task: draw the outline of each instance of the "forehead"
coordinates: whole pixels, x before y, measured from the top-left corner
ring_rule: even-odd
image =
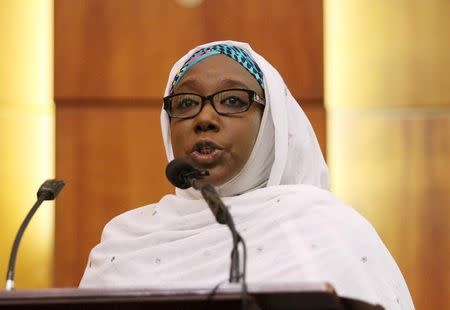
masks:
[[[242,66],[237,62],[225,55],[220,54],[211,56],[193,65],[180,81],[176,89],[176,92],[180,92],[181,90],[200,91],[206,90],[211,91],[227,88],[237,87],[238,88],[245,88],[257,91],[258,93],[262,92],[261,87],[253,76]]]

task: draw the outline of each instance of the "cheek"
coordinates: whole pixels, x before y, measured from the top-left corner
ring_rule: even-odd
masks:
[[[172,148],[174,155],[175,158],[179,157],[182,155],[184,147],[183,142],[184,141],[186,140],[183,133],[185,132],[181,123],[173,122],[173,120],[170,126]]]
[[[259,131],[262,118],[263,110],[262,110],[258,108],[251,116],[248,122],[248,129],[249,135],[248,139],[252,141],[252,148],[254,147],[253,146],[256,141]]]
[[[260,113],[255,113],[244,122],[242,123],[245,125],[239,128],[240,129],[236,128],[236,135],[238,139],[240,147],[242,153],[240,154],[241,160],[245,163],[248,159],[252,151],[258,135],[260,125],[261,117]]]

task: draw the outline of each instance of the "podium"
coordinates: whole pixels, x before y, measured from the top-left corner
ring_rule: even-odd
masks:
[[[240,309],[241,303],[241,286],[237,284],[229,284],[219,288],[212,297],[210,288],[184,288],[180,287],[164,288],[100,289],[81,289],[71,288],[31,290],[0,291],[0,309],[28,309],[32,310],[57,309],[85,310],[98,309],[132,310],[137,309],[162,309],[166,310],[183,309]],[[338,297],[331,285],[324,283],[302,283],[296,284],[277,284],[249,285],[248,289],[249,303],[257,303],[262,310],[269,309],[291,310],[296,309],[322,309],[331,310],[350,309],[361,310],[384,309],[378,305],[372,305],[360,300]]]

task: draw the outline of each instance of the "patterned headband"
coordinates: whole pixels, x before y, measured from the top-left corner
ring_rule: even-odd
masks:
[[[224,44],[219,44],[207,47],[206,47],[194,53],[185,63],[180,70],[176,75],[172,83],[169,94],[173,94],[176,87],[178,83],[187,71],[194,65],[203,59],[213,55],[219,54],[223,54],[231,58],[236,61],[244,67],[257,81],[263,90],[264,90],[263,74],[259,67],[247,53],[242,49],[238,47],[230,45]]]

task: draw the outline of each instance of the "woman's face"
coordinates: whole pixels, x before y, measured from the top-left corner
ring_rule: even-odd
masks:
[[[210,174],[204,181],[217,186],[223,184],[236,175],[243,168],[251,153],[256,140],[263,111],[261,104],[253,103],[248,111],[228,116],[219,115],[208,101],[200,113],[192,119],[180,119],[172,118],[170,125],[172,146],[175,158],[181,158],[198,168],[208,169]],[[187,92],[207,96],[222,90],[234,88],[240,88],[254,90],[258,95],[264,96],[258,83],[249,72],[238,63],[225,55],[213,55],[194,65],[183,77],[176,88],[175,93]]]

